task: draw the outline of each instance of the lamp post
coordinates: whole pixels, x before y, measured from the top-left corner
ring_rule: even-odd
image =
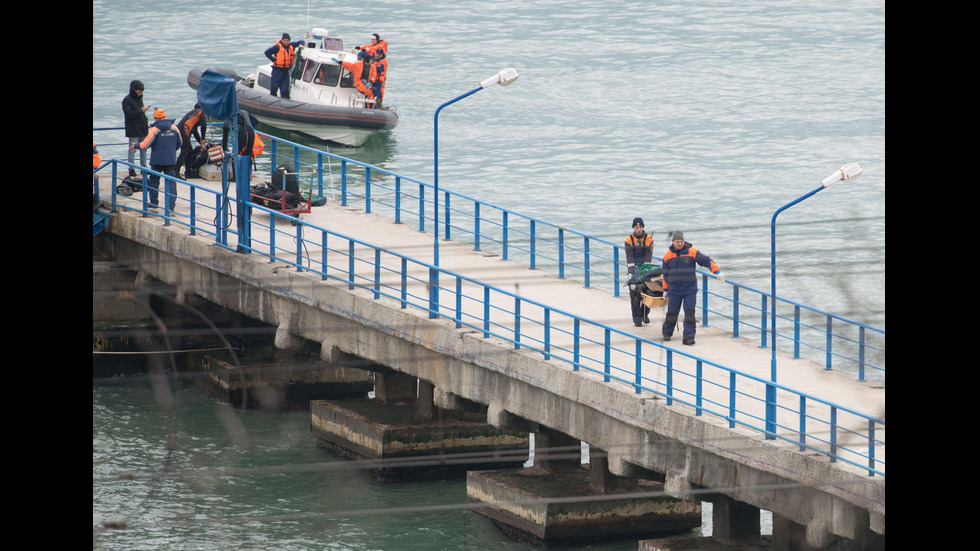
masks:
[[[845,183],[855,179],[860,176],[863,170],[857,163],[848,163],[821,181],[821,186],[781,207],[773,214],[771,222],[771,298],[772,302],[771,327],[772,334],[771,345],[772,352],[771,361],[771,384],[767,384],[766,397],[766,439],[774,439],[776,432],[776,391],[775,384],[777,380],[776,337],[776,218],[784,210],[812,196],[835,183],[841,182]]]
[[[433,264],[435,268],[430,273],[430,301],[431,309],[429,317],[434,318],[438,313],[438,286],[439,248],[439,195],[438,172],[438,116],[443,108],[471,95],[494,84],[498,84],[502,86],[507,86],[514,82],[519,76],[518,72],[512,68],[505,68],[493,76],[481,82],[478,87],[440,105],[436,110],[434,116],[434,167],[433,190],[434,194],[433,203],[433,233],[434,237],[433,248]]]

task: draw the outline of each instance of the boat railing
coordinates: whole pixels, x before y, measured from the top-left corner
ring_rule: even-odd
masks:
[[[480,335],[570,366],[572,371],[588,371],[610,385],[622,385],[638,394],[663,397],[667,406],[690,408],[693,414],[714,417],[732,428],[739,427],[790,444],[801,451],[819,454],[869,476],[884,476],[884,413],[860,411],[741,371],[579,315],[528,298],[513,291],[442,268],[352,236],[345,235],[246,200],[241,205],[230,199],[228,187],[208,187],[172,177],[114,158],[101,167],[115,183],[131,168],[161,177],[161,209],[149,209],[146,185],[139,196],[119,197],[113,185],[109,197],[104,198],[113,213],[126,209],[145,217],[158,217],[164,224],[214,242],[216,246],[247,254],[256,254],[329,283],[338,284],[402,309],[411,308],[429,317],[447,319],[458,328],[466,327]],[[358,198],[368,211],[417,201],[418,212],[407,208],[396,210],[400,222],[425,224],[426,183],[342,157],[332,157],[327,169],[319,169],[312,183],[320,194],[329,189],[332,161],[340,164],[338,193],[346,206]],[[315,163],[323,163],[327,154],[262,134],[275,147],[271,160],[315,153]],[[177,209],[169,209],[165,190],[168,180],[177,185]],[[775,388],[780,399],[769,414],[765,388]],[[460,202],[461,195],[445,191],[447,197]],[[512,211],[503,210],[507,218],[523,218]],[[356,177],[355,165],[364,171]]]

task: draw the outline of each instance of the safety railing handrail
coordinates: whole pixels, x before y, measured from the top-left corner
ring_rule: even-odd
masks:
[[[463,194],[440,188],[440,239],[458,239],[460,233],[469,237],[475,250],[483,250],[491,242],[504,260],[512,259],[512,250],[520,251],[531,269],[551,269],[562,279],[567,279],[569,270],[577,270],[586,288],[592,287],[592,278],[598,277],[609,285],[608,289],[617,297],[625,283],[620,274],[626,274],[625,259],[620,254],[623,244],[596,237]],[[362,201],[365,212],[373,212],[377,206],[388,207],[396,223],[414,224],[422,233],[434,219],[431,212],[432,199],[425,196],[431,184],[378,167],[262,133],[267,140],[272,158],[269,171],[278,164],[277,158],[288,160],[298,170],[305,165],[314,176],[317,195],[324,196],[324,172],[333,176],[333,167],[324,170],[323,159],[336,159],[340,164],[339,202],[348,207],[354,199]],[[778,332],[776,340],[792,347],[794,359],[805,356],[815,359],[822,352],[826,369],[848,369],[856,373],[858,380],[864,381],[868,373],[884,383],[884,330],[782,297],[777,297],[777,316],[790,322],[793,333]],[[731,321],[733,338],[756,337],[764,348],[771,337],[771,309],[765,306],[772,298],[768,292],[726,278],[734,293],[731,297],[709,290],[709,280],[715,277],[704,270],[698,269],[703,278],[702,325],[709,325],[709,314]],[[750,292],[762,305],[755,316],[742,316],[739,309],[752,306],[739,300],[738,288]],[[453,213],[472,217],[471,229],[454,222]],[[824,322],[824,329],[803,323],[805,316],[819,316]],[[792,318],[779,314],[783,306],[794,310]],[[418,190],[415,194],[404,189],[405,182],[416,185]],[[542,228],[550,228],[555,235],[549,238],[542,237]],[[355,175],[350,166],[360,167],[364,175]],[[488,216],[487,209],[499,213],[499,220]],[[485,231],[488,226],[498,228],[499,235]],[[554,250],[550,257],[545,254],[544,249],[549,246]],[[386,184],[381,176],[395,180],[393,185]],[[314,156],[314,161],[304,160],[302,154]],[[283,145],[288,150],[288,154],[278,154]],[[471,205],[468,210],[460,207],[459,202]],[[578,247],[571,242],[581,238],[582,244]],[[522,221],[525,228],[519,227],[515,221]],[[355,189],[355,183],[364,187],[360,190]],[[835,332],[833,321],[839,322]]]
[[[768,381],[571,313],[353,237],[341,234],[247,201],[249,209],[269,215],[268,227],[253,217],[249,251],[318,275],[324,280],[334,280],[400,303],[401,308],[412,307],[454,321],[457,327],[466,326],[509,343],[541,353],[545,359],[569,363],[573,370],[583,369],[602,375],[606,382],[617,381],[632,387],[637,394],[646,391],[666,398],[668,406],[676,402],[694,408],[697,415],[707,413],[727,420],[733,429],[736,425],[766,434],[767,438],[793,442],[799,449],[820,452],[832,459],[866,469],[869,475],[884,475],[884,461],[875,458],[875,448],[885,444],[874,435],[884,420],[774,382]],[[227,248],[227,236],[237,231],[217,222],[227,216],[227,194],[177,179],[179,185],[188,187],[188,193],[177,193],[189,203],[189,214],[149,212],[145,194],[139,208],[144,216],[162,215],[167,224],[175,221],[193,233],[205,233]],[[764,398],[737,389],[754,385],[769,385],[797,397],[798,409],[780,403],[780,411],[793,413],[797,426],[775,424],[771,430],[741,402],[758,405]],[[434,308],[428,292],[409,296],[408,286],[425,287],[432,279],[409,276],[409,268],[428,273],[437,272],[454,286],[439,286],[439,292],[453,296],[456,309]],[[655,362],[640,351],[651,345],[667,357],[663,363]],[[706,384],[727,394],[727,404],[711,398],[702,387]],[[295,246],[288,254],[280,252],[276,237],[294,240]],[[394,258],[400,268],[395,272],[383,267],[382,256]],[[841,449],[840,435],[854,438],[862,444]],[[480,306],[479,315],[464,314],[463,301]],[[513,309],[505,309],[490,300],[492,295],[514,303]],[[111,160],[114,183],[119,167],[130,168],[129,162]],[[667,370],[664,378],[651,378],[643,368]],[[544,322],[521,311],[533,308],[541,311]],[[258,229],[268,230],[269,242],[261,243]],[[862,429],[838,420],[841,415],[861,425]],[[342,256],[342,262],[334,266],[329,263],[335,254]],[[493,322],[494,315],[507,317],[509,323]],[[463,293],[463,285],[476,288],[479,293]],[[369,277],[358,272],[364,265],[372,269]],[[590,348],[600,350],[603,357],[587,355]],[[211,228],[207,218],[194,212],[213,213]],[[277,228],[277,219],[291,226],[286,230]],[[341,240],[347,247],[331,247],[331,241]],[[111,199],[114,209],[119,206],[114,188]],[[681,366],[684,362],[694,362],[693,372]],[[321,254],[317,257],[302,252],[311,248]],[[308,231],[321,241],[303,237]],[[382,283],[390,277],[399,284]],[[633,342],[633,351],[621,342]],[[561,345],[562,340],[571,339],[571,345]],[[703,372],[707,368],[714,372],[708,376]]]
[[[864,381],[869,377],[884,385],[884,330],[789,299],[776,297],[776,313],[780,331],[773,336],[771,294],[728,278],[725,282],[732,288],[730,296],[709,287],[713,276],[698,268],[703,278],[701,308],[701,324],[706,327],[715,316],[731,322],[732,337],[757,339],[762,347],[770,346],[773,337],[781,348],[791,349],[794,358],[806,357],[824,363],[826,369],[847,370],[856,374],[857,380]],[[475,250],[494,249],[504,260],[511,259],[515,252],[534,269],[546,269],[557,273],[559,279],[574,278],[570,271],[580,275],[585,287],[590,287],[597,276],[616,297],[624,286],[625,260],[620,254],[622,244],[602,239],[456,192],[440,188],[441,239],[459,239],[459,235],[468,236]],[[290,163],[299,172],[312,175],[309,188],[322,198],[326,188],[338,192],[341,205],[348,206],[360,200],[366,213],[381,207],[388,208],[396,223],[414,224],[422,233],[433,220],[430,184],[375,166],[259,132],[266,142],[271,157],[266,167],[270,173],[282,162]],[[458,223],[460,216],[471,217],[471,228]],[[751,301],[741,299],[740,290],[751,293]],[[553,236],[544,236],[544,230],[550,228]],[[339,185],[331,182],[335,175],[340,179]],[[793,315],[785,315],[786,308],[793,310]],[[340,165],[339,171],[331,165],[335,161]],[[325,185],[325,174],[332,179]]]

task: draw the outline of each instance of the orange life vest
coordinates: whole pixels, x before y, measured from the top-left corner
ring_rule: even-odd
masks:
[[[292,45],[290,45],[283,47],[281,42],[276,43],[279,47],[275,56],[275,60],[273,63],[273,67],[286,68],[290,68],[293,64],[295,56],[295,51]]]

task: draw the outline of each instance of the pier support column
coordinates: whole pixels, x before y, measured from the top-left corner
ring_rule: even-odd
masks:
[[[412,402],[416,401],[418,382],[420,380],[413,376],[404,374],[390,369],[381,369],[375,372],[375,398],[384,403],[393,402]]]
[[[435,415],[434,392],[434,384],[419,378],[418,383],[417,416],[419,420],[426,421],[432,421]]]
[[[538,431],[534,433],[534,465],[551,473],[581,469],[581,442],[563,433],[541,426]]]
[[[748,542],[757,542],[761,536],[760,512],[759,508],[730,498],[722,494],[712,500],[712,538],[726,544],[734,544]]]

